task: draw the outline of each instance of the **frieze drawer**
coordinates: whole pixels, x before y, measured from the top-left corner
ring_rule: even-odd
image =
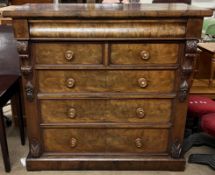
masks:
[[[169,135],[168,129],[127,129],[129,128],[123,129],[96,129],[93,128],[89,129],[43,129],[44,152],[48,152],[69,153],[104,153],[102,154],[108,153],[112,154],[123,153],[166,153],[168,145],[168,133]]]
[[[50,93],[76,92],[151,92],[168,93],[173,92],[174,88],[175,76],[175,71],[141,71],[143,70],[136,71],[132,71],[127,70],[123,71],[106,71],[100,70],[94,71],[96,70],[80,71],[73,70],[57,71],[42,71],[38,71],[39,92]]]
[[[56,38],[54,39],[63,38],[69,38],[72,40],[82,40],[92,38],[100,40],[104,39],[108,39],[112,40],[121,38],[124,39],[128,39],[132,38],[136,39],[143,38],[172,38],[173,36],[176,38],[181,38],[185,36],[186,32],[186,20],[166,20],[165,24],[161,21],[151,20],[133,20],[129,21],[119,20],[113,20],[99,21],[95,20],[77,21],[69,21],[71,22],[56,20],[51,22],[49,21],[43,22],[32,20],[30,23],[30,36],[33,38]]]
[[[157,123],[161,122],[166,123],[170,121],[171,112],[172,104],[172,100],[168,99],[141,99],[119,100],[97,100],[86,99],[82,100],[40,100],[42,123],[78,123],[99,122],[97,123],[106,122],[134,122],[141,123],[145,122],[152,123]]]

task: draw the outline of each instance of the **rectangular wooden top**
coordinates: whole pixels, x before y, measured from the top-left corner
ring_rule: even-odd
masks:
[[[37,17],[45,18],[43,17],[50,18],[54,17],[63,18],[76,18],[74,19],[81,18],[131,18],[154,17],[188,17],[190,16],[195,17],[212,16],[212,10],[192,6],[185,4],[163,4],[165,3],[159,4],[155,4],[61,4],[57,5],[51,4],[28,4],[20,6],[16,6],[15,9],[3,12],[3,16],[7,17],[18,18],[39,18]]]
[[[203,50],[204,50],[213,54],[215,54],[215,43],[211,42],[206,42],[208,43],[198,43],[198,47]]]

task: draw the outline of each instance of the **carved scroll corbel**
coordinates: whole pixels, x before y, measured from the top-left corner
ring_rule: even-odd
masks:
[[[196,56],[197,46],[197,40],[187,40],[186,43],[185,51],[185,55],[181,68],[181,74],[182,72],[181,79],[181,83],[179,89],[179,93],[178,97],[180,102],[184,102],[187,98],[189,91],[190,85],[189,81],[191,74],[192,76],[193,68],[193,63]]]
[[[42,151],[41,148],[41,143],[36,139],[32,139],[30,145],[30,153],[31,157],[36,158],[40,157]]]
[[[28,41],[18,41],[17,44],[17,48],[19,55],[21,64],[21,68],[20,69],[24,77],[25,76],[27,79],[27,76],[31,75],[32,71],[31,60],[29,58],[29,50]]]
[[[22,74],[24,79],[26,79],[26,84],[24,86],[25,90],[26,98],[28,101],[33,101],[34,97],[34,90],[32,82],[32,78],[33,72],[32,62],[29,55],[29,45],[28,41],[18,41],[17,44],[17,50],[19,54],[20,60],[20,70]]]

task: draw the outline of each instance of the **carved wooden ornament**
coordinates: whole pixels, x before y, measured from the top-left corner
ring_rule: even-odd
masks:
[[[182,150],[182,146],[178,141],[177,139],[176,142],[172,144],[171,149],[171,157],[177,159],[179,159],[181,155]]]
[[[32,139],[34,140],[31,140],[30,147],[30,155],[35,158],[36,158],[40,157],[41,153],[41,146],[40,142],[36,139]]]
[[[192,74],[193,70],[193,63],[196,56],[197,46],[197,40],[188,40],[187,42],[186,40],[185,55],[184,60],[182,65],[181,68],[182,72],[181,79],[181,83],[179,89],[179,97],[178,97],[180,102],[184,102],[187,98],[189,91],[190,86],[189,83],[189,79]]]

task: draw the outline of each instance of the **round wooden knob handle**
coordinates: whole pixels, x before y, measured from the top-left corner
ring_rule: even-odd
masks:
[[[148,85],[148,83],[146,79],[144,78],[139,78],[138,81],[140,87],[143,88],[147,87]]]
[[[67,61],[71,61],[72,60],[74,55],[73,51],[69,50],[65,52],[65,58]]]
[[[68,88],[73,88],[75,84],[75,80],[73,78],[69,78],[69,80],[68,78],[66,84]]]
[[[137,117],[140,118],[144,118],[145,116],[145,112],[143,108],[137,108],[136,111]]]
[[[73,148],[77,146],[77,139],[75,138],[71,138],[70,141],[70,147],[72,147]]]
[[[144,60],[149,60],[150,56],[149,52],[144,50],[140,52],[141,58]]]
[[[139,138],[135,139],[135,144],[137,148],[142,148],[143,146],[143,139]]]
[[[76,117],[76,110],[74,108],[70,108],[68,111],[68,117],[73,119],[74,118]]]

